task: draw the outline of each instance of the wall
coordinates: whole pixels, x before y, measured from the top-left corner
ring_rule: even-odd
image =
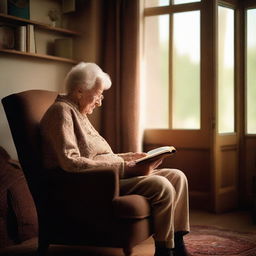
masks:
[[[0,53],[0,79],[1,83],[0,90],[0,99],[10,94],[32,89],[40,89],[58,91],[63,91],[63,80],[66,73],[73,66],[71,64],[60,62],[20,56]],[[86,0],[82,2],[82,8],[79,9],[79,14],[69,26],[74,28],[76,24],[79,24],[79,29],[83,31],[84,37],[76,41],[76,52],[75,56],[80,60],[99,63],[99,45],[100,41],[99,22],[99,18],[100,14],[99,9],[99,0]],[[9,128],[2,105],[0,103],[0,145],[4,147],[14,159],[17,159],[17,154],[14,146]],[[33,15],[30,17],[33,18],[40,13],[45,17],[47,12],[44,8],[43,10],[39,0],[33,0],[33,6],[31,6]],[[100,126],[100,111],[96,111],[90,118],[97,130]],[[51,4],[55,0],[47,0]]]
[[[43,61],[39,61],[35,59],[30,58],[26,58],[15,56],[6,56],[0,55],[0,79],[1,83],[0,92],[0,99],[12,93],[15,93],[31,89],[41,89],[58,91],[61,90],[63,77],[70,67],[70,64],[62,64],[54,62]],[[1,140],[0,145],[4,147],[9,153],[13,158],[17,159],[16,151],[13,144],[12,139],[9,128],[2,105],[1,103],[0,108],[0,114],[1,118],[0,125],[0,136]]]

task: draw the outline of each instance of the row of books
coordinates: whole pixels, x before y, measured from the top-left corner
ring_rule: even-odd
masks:
[[[34,30],[34,26],[30,24],[29,24],[25,26],[21,26],[17,27],[16,34],[16,48],[17,50],[27,52],[34,53],[36,52],[35,39]]]
[[[36,46],[36,42],[35,38],[34,25],[28,24],[29,25],[18,26],[16,27],[4,25],[0,25],[0,49],[14,49],[22,52],[37,53]],[[54,45],[53,52],[49,53],[59,57],[68,58],[73,59],[73,38],[58,38],[54,40]]]
[[[34,29],[34,25],[30,24],[26,24],[28,25],[24,25],[15,27],[5,26],[7,25],[0,26],[0,48],[9,49],[15,49],[19,51],[25,52],[36,53],[35,36]]]

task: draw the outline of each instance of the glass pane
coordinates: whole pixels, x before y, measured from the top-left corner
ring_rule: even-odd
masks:
[[[247,133],[250,134],[255,134],[256,132],[256,9],[252,9],[247,11],[247,54],[246,52],[247,58],[247,111]]]
[[[171,0],[145,0],[145,6],[146,8],[151,7],[167,6],[169,5],[170,1]]]
[[[201,2],[201,0],[174,0],[174,2],[172,3],[177,4],[191,3],[196,2]]]
[[[145,114],[143,115],[146,128],[168,128],[168,112],[169,102],[168,104],[169,64],[168,60],[169,56],[169,15],[162,15],[158,16],[151,16],[145,18],[145,43],[144,50],[145,48],[144,57],[145,77],[143,93],[143,100],[145,100],[144,107],[145,105]]]
[[[172,107],[173,113],[172,124],[172,128],[177,129],[200,129],[200,11],[190,11],[192,12],[175,13],[173,17],[173,65],[173,73],[172,78],[173,82],[172,99]]]
[[[234,116],[235,112],[234,107],[234,10],[224,7],[219,6],[218,9],[218,129],[219,133],[229,133],[234,132]]]

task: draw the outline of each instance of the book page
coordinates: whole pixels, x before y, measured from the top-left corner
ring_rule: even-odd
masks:
[[[175,150],[175,148],[171,146],[165,146],[161,147],[148,151],[147,154],[151,154],[149,155],[153,154],[163,151],[170,151]]]
[[[139,163],[148,159],[152,159],[154,157],[159,156],[165,154],[171,154],[176,152],[176,149],[172,146],[163,146],[165,147],[161,147],[148,151],[147,153],[148,155],[139,159],[136,160],[135,163]]]

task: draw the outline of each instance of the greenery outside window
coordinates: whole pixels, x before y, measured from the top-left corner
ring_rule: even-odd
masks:
[[[200,52],[200,10],[177,12],[167,9],[164,14],[149,15],[145,15],[144,24],[144,92],[145,98],[144,107],[144,128],[149,129],[184,129],[188,130],[201,128],[200,75],[201,57]],[[183,2],[190,3],[196,1],[185,1]]]
[[[218,6],[218,133],[233,133],[235,130],[235,97],[234,93],[235,89],[234,74],[234,66],[235,68],[234,58],[234,10],[226,7]]]

